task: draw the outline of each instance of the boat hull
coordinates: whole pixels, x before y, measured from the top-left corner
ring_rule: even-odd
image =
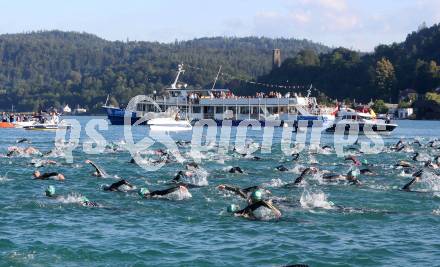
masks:
[[[0,128],[14,128],[14,124],[13,123],[5,122],[0,122]]]
[[[397,124],[371,124],[373,125],[368,125],[368,130],[371,131],[378,133],[383,133],[385,134],[390,133],[397,128]],[[358,129],[359,133],[365,133],[364,129],[367,129],[366,124],[360,123],[356,125],[358,125]],[[345,125],[344,134],[349,132],[352,127],[356,127],[355,124],[347,123]],[[337,124],[332,124],[334,125],[326,129],[326,132],[333,133],[335,133],[337,126]]]
[[[125,120],[124,116],[126,111],[123,109],[106,107],[107,115],[108,119],[112,125],[125,125]],[[306,126],[311,127],[317,122],[324,122],[324,128],[330,122],[330,126],[333,121],[329,121],[322,116],[314,115],[298,115],[296,121],[307,121]],[[130,124],[132,125],[136,123],[141,117],[136,116],[136,112],[132,112],[130,119]],[[243,120],[229,120],[232,124],[232,126],[239,126]],[[224,120],[212,119],[216,122],[217,126],[222,126]],[[262,127],[266,126],[266,120],[259,120]],[[280,120],[280,124],[275,126],[282,127],[286,121]],[[192,119],[190,123],[194,125],[199,119]],[[144,121],[138,125],[147,125],[149,121]]]

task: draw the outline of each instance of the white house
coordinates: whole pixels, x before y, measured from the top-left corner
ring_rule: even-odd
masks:
[[[397,111],[397,117],[400,119],[407,119],[414,113],[413,108],[398,108]]]

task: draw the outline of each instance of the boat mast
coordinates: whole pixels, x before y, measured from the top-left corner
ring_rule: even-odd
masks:
[[[185,70],[183,68],[183,64],[179,64],[178,66],[178,70],[177,75],[173,83],[172,85],[171,83],[171,89],[177,89],[177,85],[180,74],[185,72]]]
[[[211,90],[213,90],[218,79],[219,75],[220,75],[222,66],[220,65],[218,72],[216,76],[213,84]]]

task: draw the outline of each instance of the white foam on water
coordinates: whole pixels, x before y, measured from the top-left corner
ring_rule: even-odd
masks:
[[[433,210],[432,213],[434,215],[438,215],[436,216],[440,215],[440,209],[435,209],[437,210]]]
[[[2,176],[0,174],[0,183],[7,182],[7,181],[11,181],[11,179],[7,178],[7,174],[9,173],[6,173],[6,174]]]
[[[316,189],[315,191],[311,191],[306,188],[304,188],[304,190],[301,196],[300,201],[301,207],[305,209],[312,209],[317,208],[328,209],[332,209],[334,208],[334,204],[330,201],[327,200],[327,196],[326,195],[323,191]]]
[[[82,198],[84,197],[80,194],[76,193],[71,193],[66,196],[61,196],[55,199],[59,202],[64,203],[62,204],[82,203]]]
[[[284,185],[285,183],[279,178],[274,178],[276,179],[272,179],[268,182],[262,184],[264,188],[265,187],[280,187]]]
[[[170,200],[175,200],[177,201],[184,200],[192,198],[192,194],[187,190],[178,190],[168,194],[165,196],[164,197]]]
[[[253,211],[253,214],[256,219],[265,221],[269,220],[273,220],[278,218],[271,209],[270,209],[266,207],[262,206]]]
[[[436,175],[434,173],[428,172],[424,172],[421,179],[420,178],[420,183],[424,190],[432,192],[440,192],[440,178]]]

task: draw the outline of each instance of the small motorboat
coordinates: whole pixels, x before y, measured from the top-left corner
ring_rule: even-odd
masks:
[[[0,122],[0,128],[14,128],[14,124],[9,122]]]
[[[386,120],[376,118],[376,114],[371,110],[368,112],[360,111],[356,111],[352,109],[348,108],[344,108],[339,111],[337,115],[335,123],[330,127],[326,129],[326,132],[334,133],[338,133],[338,129],[341,129],[341,133],[344,134],[349,132],[351,128],[357,128],[359,133],[365,134],[365,132],[369,131],[378,133],[383,134],[389,134],[399,125],[393,124]]]
[[[147,123],[147,124],[150,128],[153,131],[188,131],[192,130],[192,126],[188,120],[177,120],[174,118],[169,117],[166,117],[162,118],[158,118],[150,119]]]
[[[51,123],[42,123],[44,124],[39,123],[33,124],[35,125],[27,126],[23,127],[24,129],[29,130],[51,131],[61,129],[68,129],[72,126],[62,121],[61,122],[57,124]]]
[[[30,121],[25,121],[15,122],[13,123],[15,128],[23,128],[32,126],[36,124],[37,124],[37,122],[33,120],[28,120]]]

